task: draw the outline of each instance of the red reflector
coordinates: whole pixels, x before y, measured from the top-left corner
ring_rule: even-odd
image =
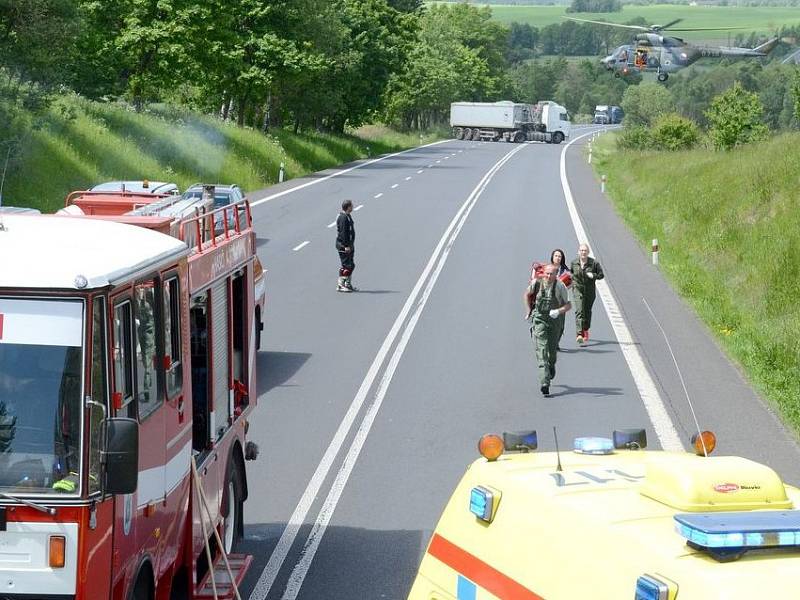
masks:
[[[112,403],[115,410],[120,410],[122,407],[122,393],[120,392],[114,392],[112,395]]]
[[[2,339],[3,335],[3,323],[4,315],[2,314],[0,314],[0,340]]]

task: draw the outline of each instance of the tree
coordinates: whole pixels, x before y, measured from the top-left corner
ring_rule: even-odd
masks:
[[[405,127],[424,127],[444,120],[453,101],[490,101],[509,98],[513,92],[504,54],[507,47],[508,29],[491,20],[491,10],[460,3],[451,5],[443,4],[430,5],[420,18],[419,35],[402,70],[392,75],[387,89],[385,118],[390,121],[398,121]]]
[[[729,149],[737,145],[748,143],[765,139],[768,133],[768,127],[762,122],[763,108],[756,93],[746,91],[738,81],[731,88],[719,96],[715,97],[706,113],[709,123],[709,133],[716,149]]]
[[[659,117],[675,110],[675,103],[668,89],[658,83],[643,83],[636,86],[629,86],[625,91],[620,105],[625,113],[625,125],[638,125],[651,126]]]
[[[74,0],[0,0],[0,65],[16,76],[20,81],[33,82],[47,86],[62,83],[66,76],[63,58],[71,53],[79,24],[77,5]]]
[[[796,121],[800,121],[800,69],[795,69],[792,79],[791,88],[791,93],[793,104],[793,114]]]

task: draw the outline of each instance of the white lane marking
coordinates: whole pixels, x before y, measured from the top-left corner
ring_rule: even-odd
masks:
[[[665,407],[664,403],[635,343],[617,303],[608,285],[603,279],[597,282],[598,291],[623,354],[641,397],[645,408],[661,445],[664,450],[673,451],[680,451],[684,449],[676,429]],[[579,242],[590,242],[576,208],[566,174],[566,151],[575,141],[592,134],[587,132],[569,142],[562,150],[560,161],[560,178],[570,217]]]
[[[447,160],[451,157],[449,156],[445,156],[444,155],[443,160]],[[438,160],[437,162],[439,162]]]
[[[296,252],[300,250],[304,247],[310,243],[310,241],[306,240],[308,241],[305,241],[293,248],[293,251]]]
[[[360,168],[394,157],[423,148],[429,147],[451,141],[452,140],[442,140],[417,147],[394,153],[361,163],[347,169],[341,170],[327,176],[304,183],[290,189],[270,195],[250,203],[250,207],[254,207],[277,198],[341,175]]]
[[[407,176],[406,178],[405,176],[405,181],[408,181],[412,179],[412,177],[411,176]]]
[[[458,153],[462,153],[464,151],[460,149],[459,151],[458,149]]]
[[[436,160],[435,162],[438,164],[439,163],[441,163],[441,160]]]
[[[435,165],[432,164],[430,164],[426,166],[428,167],[426,168],[431,168]]]
[[[391,189],[393,189],[397,188],[399,184],[393,184],[391,187]]]
[[[336,226],[337,222],[338,221],[334,221],[328,225],[327,224],[327,228],[331,228],[335,226]]]
[[[376,355],[352,402],[288,522],[250,596],[250,600],[264,600],[269,593],[304,521],[307,514],[327,476],[333,462],[359,413],[374,382],[411,309],[417,304],[420,293],[444,250],[449,251],[454,240],[453,231],[463,225],[462,216],[474,206],[474,202],[486,186],[493,175],[510,157],[526,146],[519,146],[508,153],[489,170],[458,211],[444,233]],[[367,420],[372,410],[377,411],[383,398],[376,395],[364,418],[337,477],[338,482],[345,467],[357,458],[360,446],[354,456],[350,458],[360,434],[365,436],[368,431]],[[402,348],[413,330],[412,321],[414,325],[436,279],[432,277],[416,313],[408,323],[403,334]],[[378,388],[383,389],[384,380],[387,386],[392,376],[387,377],[389,368],[397,368],[390,362]],[[399,357],[397,347],[392,359]],[[436,273],[436,278],[444,262],[441,262]],[[315,530],[320,530],[319,521],[315,525]],[[331,498],[332,488],[324,506]],[[369,420],[370,427],[374,414]],[[306,547],[311,539],[309,535]]]
[[[421,169],[417,171],[417,174],[422,174],[423,172],[423,170]]]
[[[383,196],[383,193],[379,193],[375,195],[374,194],[374,198],[377,199]]]
[[[362,204],[357,206],[352,210],[356,211],[360,210],[364,205]]]
[[[402,335],[389,361],[377,388],[372,403],[368,408],[321,509],[317,519],[300,553],[300,560],[295,566],[290,576],[282,600],[295,600],[299,592],[349,478],[384,399],[400,360],[458,236],[474,206],[495,175],[519,150],[515,148],[494,165],[470,195],[457,216],[458,220],[454,228],[452,223],[437,247],[441,247],[446,236],[447,241],[434,269],[416,305],[414,312],[405,327]]]

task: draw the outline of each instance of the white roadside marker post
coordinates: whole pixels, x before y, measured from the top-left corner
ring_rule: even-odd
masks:
[[[659,265],[659,248],[658,241],[655,237],[652,241],[652,263],[655,267]]]
[[[591,164],[592,162],[592,146],[591,141],[588,145],[588,164]]]
[[[282,162],[280,163],[279,176],[278,180],[280,184],[284,181],[285,171],[284,163]]]
[[[605,194],[606,188],[607,177],[604,173],[601,177],[601,192]]]

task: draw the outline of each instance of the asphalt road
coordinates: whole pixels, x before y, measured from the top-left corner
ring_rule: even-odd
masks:
[[[243,599],[405,599],[439,514],[466,465],[477,457],[476,442],[483,433],[531,428],[539,430],[540,448],[553,449],[553,425],[564,448],[578,435],[609,435],[614,428],[644,426],[651,448],[687,446],[695,424],[662,329],[683,375],[700,424],[718,433],[720,453],[736,453],[769,463],[793,483],[800,481],[799,448],[723,354],[701,324],[667,286],[642,249],[620,223],[581,154],[586,128],[575,131],[571,147],[533,143],[524,145],[447,141],[375,161],[366,161],[252,194],[260,257],[268,271],[268,303],[264,347],[258,358],[259,406],[251,420],[250,437],[262,447],[262,457],[247,466],[250,496],[245,506],[245,539],[239,549],[255,556],[243,590]],[[529,331],[523,319],[522,296],[532,260],[545,260],[556,246],[573,258],[577,250],[576,216],[606,272],[605,298],[595,304],[591,343],[579,349],[574,342],[574,317],[569,314],[550,399],[540,397]],[[335,293],[338,264],[332,224],[345,197],[356,205],[356,294]]]

